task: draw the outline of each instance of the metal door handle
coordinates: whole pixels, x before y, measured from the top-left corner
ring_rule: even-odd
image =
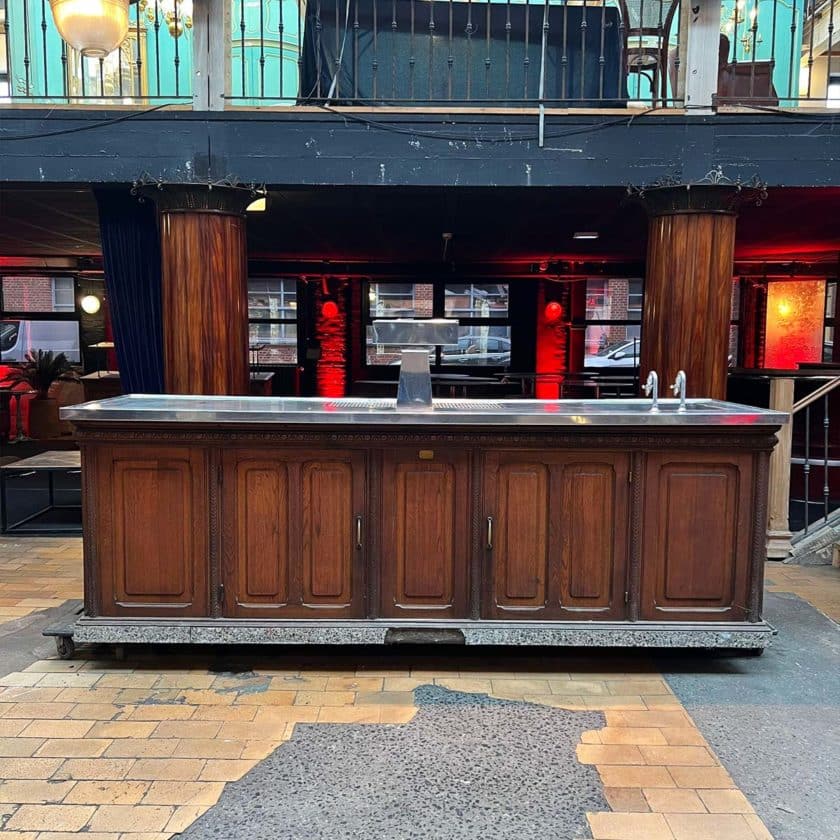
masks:
[[[13,476],[13,477],[22,478],[28,477],[32,476],[36,474],[36,470],[34,470],[23,473],[20,473]]]
[[[362,516],[357,514],[355,523],[356,539],[356,549],[361,550],[363,546],[362,541]]]
[[[493,517],[489,516],[487,518],[487,535],[486,546],[487,550],[493,550]]]

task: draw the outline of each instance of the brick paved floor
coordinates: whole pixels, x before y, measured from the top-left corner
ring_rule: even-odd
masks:
[[[291,737],[296,723],[406,724],[417,714],[413,691],[423,684],[571,710],[603,711],[607,725],[584,732],[576,751],[579,763],[596,767],[611,811],[587,814],[593,837],[602,840],[765,840],[771,836],[658,671],[640,655],[556,655],[547,663],[528,653],[499,660],[461,654],[425,660],[409,655],[351,667],[341,655],[319,654],[314,661],[296,667],[286,654],[270,660],[260,651],[245,656],[243,668],[219,669],[218,658],[201,652],[141,655],[131,661],[85,658],[68,661],[46,658],[0,679],[0,840],[60,840],[78,835],[86,840],[161,840],[181,831],[218,800],[226,783],[237,780]],[[9,620],[81,595],[80,542],[65,539],[0,540],[0,620]],[[837,618],[840,592],[840,569],[801,570],[772,564],[767,573],[774,589],[798,592]]]

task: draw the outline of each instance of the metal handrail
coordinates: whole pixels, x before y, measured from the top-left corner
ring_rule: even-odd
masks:
[[[792,407],[791,414],[794,415],[798,412],[832,391],[840,385],[840,375],[831,379],[822,385],[813,392],[795,403]]]

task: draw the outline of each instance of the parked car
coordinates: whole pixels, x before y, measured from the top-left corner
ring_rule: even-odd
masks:
[[[32,320],[10,320],[0,321],[0,358],[4,362],[24,362],[28,350],[38,350],[51,351],[55,354],[64,353],[68,360],[75,363],[80,362],[80,350],[79,323],[74,321]]]
[[[630,339],[606,346],[594,354],[589,354],[585,356],[584,364],[586,368],[609,367],[633,367],[638,365],[639,359],[639,339]]]
[[[454,364],[467,365],[496,366],[508,366],[510,361],[511,342],[509,338],[500,336],[467,335],[459,337],[457,351],[445,346],[441,356],[441,363],[448,365]]]

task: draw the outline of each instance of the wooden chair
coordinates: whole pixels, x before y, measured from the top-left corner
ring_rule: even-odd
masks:
[[[630,80],[631,74],[647,78],[650,84],[653,105],[667,100],[668,74],[668,44],[673,19],[678,7],[679,0],[618,0],[623,28],[623,53],[628,82],[628,95],[632,100],[634,87]]]

